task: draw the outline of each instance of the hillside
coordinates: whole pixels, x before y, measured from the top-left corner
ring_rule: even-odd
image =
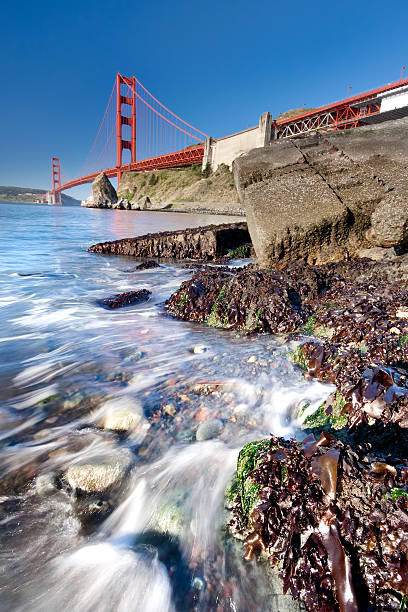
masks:
[[[38,203],[39,198],[47,191],[44,189],[40,189],[10,186],[0,186],[0,201],[14,203]],[[80,201],[64,194],[62,194],[62,204],[68,206],[80,206]]]
[[[234,203],[239,202],[232,174],[226,165],[221,165],[215,172],[204,177],[201,168],[201,164],[184,168],[155,171],[151,172],[132,172],[123,174],[118,190],[118,196],[134,202],[143,202],[147,197],[152,204],[186,202],[201,202]]]
[[[305,113],[315,110],[315,108],[309,107],[305,107],[307,108],[302,108],[292,109],[278,115],[275,119],[275,121],[282,121],[302,114]]]

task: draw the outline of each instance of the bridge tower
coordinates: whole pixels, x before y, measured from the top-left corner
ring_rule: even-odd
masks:
[[[118,186],[120,181],[122,172],[122,153],[125,148],[131,151],[131,163],[136,162],[136,81],[135,77],[129,78],[123,76],[117,72],[116,88],[117,96],[117,114],[116,123],[117,145],[117,174]],[[122,133],[122,125],[129,125],[131,129],[131,141],[124,139]],[[131,96],[124,96],[121,92],[121,84],[127,85],[131,91]],[[122,114],[122,105],[128,105],[131,110],[130,116]]]
[[[61,193],[60,191],[56,192],[56,189],[61,186],[60,163],[59,158],[52,157],[52,190],[50,194],[51,196],[51,203],[56,204],[58,199],[58,203],[61,204],[62,202]]]

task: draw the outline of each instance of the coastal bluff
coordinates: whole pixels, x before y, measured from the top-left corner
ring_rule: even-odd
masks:
[[[356,257],[368,249],[385,249],[391,247],[404,251],[408,246],[408,117],[383,123],[342,131],[321,132],[295,139],[276,141],[267,146],[253,150],[237,158],[233,164],[234,178],[242,207],[246,210],[248,226],[257,257],[261,265],[280,265],[293,261],[304,261],[311,264],[321,264]]]
[[[214,173],[209,170],[202,171],[201,166],[196,164],[188,167],[139,172],[124,172],[116,192],[106,175],[102,173],[95,179],[92,185],[90,197],[82,202],[83,207],[128,210],[186,212],[200,214],[215,214],[233,216],[244,216],[244,212],[239,203],[232,174],[227,165],[221,164]]]

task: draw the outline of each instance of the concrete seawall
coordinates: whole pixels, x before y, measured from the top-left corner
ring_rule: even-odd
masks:
[[[258,259],[263,263],[282,263],[292,260],[302,260],[314,263],[336,261],[357,255],[362,248],[398,246],[405,249],[408,244],[408,117],[376,125],[335,132],[319,133],[296,139],[273,142],[265,147],[256,149],[237,158],[233,164],[235,181],[241,203],[247,214],[248,226]]]

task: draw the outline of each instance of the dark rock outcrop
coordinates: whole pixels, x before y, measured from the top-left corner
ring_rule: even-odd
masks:
[[[375,454],[370,447],[360,446],[356,451],[324,432],[318,438],[310,434],[301,444],[295,440],[289,441],[276,437],[251,443],[243,448],[238,459],[236,478],[229,493],[233,515],[229,528],[245,543],[245,559],[250,562],[254,554],[266,555],[279,569],[284,589],[303,602],[308,612],[356,611],[361,610],[403,610],[408,592],[408,493],[407,489],[408,461],[397,453],[393,458]]]
[[[404,118],[373,126],[367,126],[350,130],[315,134],[301,138],[274,142],[268,147],[256,149],[236,159],[232,168],[241,203],[246,210],[248,225],[257,256],[262,264],[304,260],[310,263],[324,263],[356,256],[360,248],[402,246],[407,245],[408,207],[408,119]]]
[[[114,188],[106,175],[102,172],[93,182],[90,197],[86,200],[82,201],[81,206],[99,208],[111,208],[115,206],[118,201],[118,197]]]
[[[108,298],[103,299],[98,302],[101,306],[112,309],[147,301],[152,293],[145,289],[141,289],[143,290],[125,292],[120,294],[115,295]]]
[[[97,244],[87,249],[91,252],[139,257],[148,257],[178,259],[198,259],[206,261],[210,261],[226,255],[230,251],[250,241],[246,222],[229,224],[213,225],[183,230],[163,232]]]
[[[407,255],[394,261],[382,261],[358,260],[316,267],[301,263],[288,265],[279,270],[260,270],[250,266],[242,269],[214,268],[197,270],[168,300],[167,311],[181,320],[202,322],[212,326],[249,332],[290,333],[301,340],[307,335],[316,338],[300,345],[291,357],[310,377],[335,384],[340,395],[333,418],[328,411],[320,420],[321,424],[330,423],[335,415],[341,427],[378,421],[408,429],[408,292],[405,285],[408,279]]]
[[[135,272],[133,271],[152,269],[160,267],[160,266],[156,261],[152,260],[148,260],[146,261],[141,263],[133,268],[129,270],[126,271],[131,272]]]

